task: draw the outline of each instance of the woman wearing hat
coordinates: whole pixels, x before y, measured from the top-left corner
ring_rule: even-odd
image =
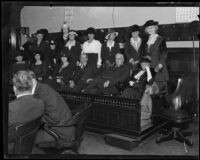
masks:
[[[49,67],[50,63],[50,57],[49,59],[50,51],[50,47],[49,42],[46,37],[48,36],[48,31],[45,29],[42,29],[38,30],[35,34],[37,39],[36,39],[35,43],[32,44],[31,49],[32,52],[36,50],[38,50],[43,53],[45,64],[46,62],[46,67]]]
[[[94,39],[95,33],[95,29],[91,27],[87,29],[88,38],[89,40],[85,42],[84,43],[82,47],[82,53],[84,53],[88,55],[88,63],[93,66],[96,67],[96,65],[99,69],[101,66],[101,43],[97,40]]]
[[[49,76],[49,79],[47,83],[55,89],[57,90],[58,89],[63,90],[68,86],[69,78],[71,77],[73,70],[73,66],[69,63],[69,59],[67,55],[66,54],[62,52],[61,55],[61,65],[58,65],[55,69],[52,75],[53,76]]]
[[[64,47],[62,52],[66,54],[67,56],[68,58],[69,56],[70,64],[75,67],[76,67],[77,62],[78,63],[81,52],[81,46],[79,42],[75,40],[75,37],[79,36],[78,35],[74,30],[70,30],[68,34],[68,39],[69,39],[66,43]]]
[[[12,65],[12,75],[13,75],[17,72],[21,70],[25,70],[29,69],[29,66],[27,62],[25,61],[23,61],[24,54],[23,56],[22,51],[17,52],[19,51],[17,51],[15,54],[14,59],[15,57],[15,61]]]
[[[144,25],[145,30],[148,35],[148,40],[146,44],[145,50],[145,54],[149,55],[151,58],[151,63],[152,67],[160,69],[158,70],[160,71],[156,74],[155,81],[158,86],[160,91],[164,89],[166,92],[167,90],[167,82],[169,79],[168,71],[167,68],[165,60],[166,60],[167,54],[167,50],[166,43],[165,39],[161,36],[157,34],[158,26],[158,22],[152,20],[148,20]]]
[[[144,41],[140,38],[139,33],[140,33],[140,29],[138,25],[134,25],[130,27],[130,32],[131,36],[128,42],[126,42],[125,47],[125,53],[127,60],[130,65],[129,65],[131,69],[139,62],[140,57],[142,57],[144,50]]]
[[[103,67],[109,67],[114,66],[115,62],[115,55],[118,53],[120,53],[120,50],[119,43],[115,42],[115,37],[118,36],[118,32],[117,32],[113,30],[109,30],[105,38],[107,39],[107,42],[103,43],[101,50],[101,55],[102,63]]]
[[[154,80],[154,76],[155,76],[157,72],[158,71],[151,67],[150,66],[151,62],[150,58],[145,56],[146,57],[142,57],[139,61],[139,64],[137,65],[137,69],[135,69],[131,76],[127,85],[128,87],[123,91],[122,96],[123,97],[135,99],[137,99],[141,100],[142,97],[145,90],[147,84],[149,85],[153,84]]]
[[[35,61],[32,65],[31,63],[31,67],[30,67],[32,71],[36,74],[37,80],[42,81],[44,81],[46,79],[47,71],[46,65],[44,60],[43,59],[43,55],[41,51],[34,51],[34,55]]]

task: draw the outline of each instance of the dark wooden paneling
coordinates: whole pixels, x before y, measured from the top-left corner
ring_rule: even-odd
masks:
[[[78,93],[70,93],[60,92],[63,97],[72,110],[77,108],[76,107],[86,102],[93,102],[91,115],[90,116],[88,120],[87,127],[89,130],[105,134],[108,133],[114,133],[128,136],[133,137],[138,137],[138,138],[143,135],[141,134],[144,133],[141,129],[140,124],[140,120],[141,112],[140,107],[141,107],[138,100],[128,99],[123,98],[119,97],[110,97],[106,96],[90,95]],[[157,108],[158,110],[158,106],[156,106],[154,110],[154,115],[158,114]],[[157,105],[162,103],[153,103]],[[154,123],[157,125],[160,123]],[[157,101],[157,99],[154,100]],[[154,124],[153,127],[155,127]]]

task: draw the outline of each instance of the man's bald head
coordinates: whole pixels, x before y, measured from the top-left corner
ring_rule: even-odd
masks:
[[[88,58],[87,54],[84,53],[80,55],[80,62],[83,64],[87,63],[88,59]]]
[[[115,56],[115,62],[118,67],[124,64],[124,55],[121,53],[117,53]]]

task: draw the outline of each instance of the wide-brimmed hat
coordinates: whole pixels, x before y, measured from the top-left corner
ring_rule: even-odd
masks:
[[[67,37],[69,35],[73,35],[78,36],[78,35],[74,30],[70,30],[67,34]]]
[[[48,30],[46,29],[41,29],[37,30],[37,32],[35,34],[35,35],[40,34],[47,35],[48,34]]]
[[[138,31],[140,31],[140,27],[137,25],[132,25],[130,28],[130,33]]]
[[[39,54],[41,58],[43,55],[43,53],[39,50],[35,50],[32,52],[34,56],[37,54]]]
[[[24,57],[24,53],[23,55],[22,51],[16,51],[14,54],[14,58],[18,57],[16,56],[20,56]]]
[[[143,25],[145,28],[149,26],[158,25],[159,23],[158,22],[153,20],[148,20],[150,21],[146,21],[144,25]]]
[[[118,32],[116,32],[116,31],[111,29],[111,30],[108,31],[105,37],[107,40],[109,36],[109,35],[114,33],[117,37],[118,36]]]
[[[145,56],[141,58],[139,62],[142,63],[151,63],[151,58],[149,56]]]
[[[63,53],[61,53],[60,58],[63,57],[64,57],[68,58],[67,54]]]
[[[88,33],[86,34],[95,34],[95,32],[96,32],[94,28],[90,27],[91,28],[88,28],[86,32]]]

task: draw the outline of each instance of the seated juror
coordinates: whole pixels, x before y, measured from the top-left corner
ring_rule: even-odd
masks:
[[[59,93],[46,84],[41,83],[37,81],[34,72],[30,71],[28,71],[31,76],[32,76],[33,86],[32,94],[37,98],[42,100],[44,104],[45,108],[44,113],[42,119],[43,122],[48,124],[61,125],[71,118],[72,114],[68,106],[65,101]],[[52,127],[53,130],[58,133],[58,134],[61,138],[64,141],[70,141],[74,139],[74,127],[69,128],[63,127]],[[38,133],[38,135],[36,140],[36,144],[41,142],[48,141],[54,141],[53,137],[49,134],[42,130]]]
[[[97,75],[99,71],[94,67],[92,67],[92,65],[88,63],[88,58],[87,54],[84,54],[84,53],[80,55],[80,62],[77,66],[71,77],[69,81],[69,88],[74,92],[83,92],[88,85],[90,81],[92,81],[96,75]]]
[[[33,83],[32,80],[31,76],[25,71],[19,71],[14,75],[13,80],[13,88],[16,98],[15,100],[9,103],[8,120],[8,126],[11,127],[14,125],[14,126],[20,123],[25,123],[35,119],[42,115],[44,112],[44,105],[42,101],[42,100],[34,98],[32,94]],[[8,133],[8,142],[10,142],[8,145],[8,152],[11,153],[12,153],[13,145],[12,141],[13,141],[15,135],[12,134],[14,133]]]
[[[126,81],[129,77],[130,70],[129,69],[126,64],[125,66],[124,63],[124,58],[123,54],[119,53],[118,52],[115,56],[115,66],[111,67],[108,69],[106,69],[100,74],[92,81],[90,83],[86,89],[85,92],[91,94],[96,94],[113,95],[117,95],[119,92],[117,86],[120,83],[122,83]]]
[[[47,77],[49,78],[47,82],[47,84],[48,84],[52,87],[57,90],[59,89],[60,90],[65,90],[65,89],[68,84],[69,79],[71,75],[73,72],[73,66],[69,63],[69,59],[67,55],[63,53],[62,52],[61,59],[61,65],[57,65],[52,75],[52,76]]]
[[[154,78],[153,78],[156,74],[157,69],[152,68],[150,65],[151,61],[150,57],[142,57],[139,62],[139,66],[137,68],[131,75],[126,88],[122,93],[122,97],[130,98],[135,99],[141,99],[146,88],[146,85],[152,85],[154,81]]]
[[[24,60],[24,54],[23,56],[22,51],[17,51],[14,56],[15,60],[15,61],[12,65],[12,69],[11,67],[12,71],[12,76],[16,73],[21,70],[25,70],[29,69],[29,66],[27,62],[25,61]]]

